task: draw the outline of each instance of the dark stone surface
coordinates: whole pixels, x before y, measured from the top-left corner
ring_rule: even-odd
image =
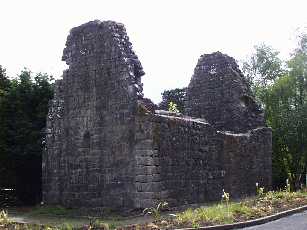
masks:
[[[117,209],[125,207],[132,207],[134,200],[134,170],[135,160],[133,155],[135,120],[137,109],[137,98],[142,95],[142,86],[140,78],[144,74],[141,65],[133,51],[123,25],[111,21],[104,22],[94,21],[72,29],[67,39],[66,46],[63,53],[63,58],[70,67],[63,73],[63,80],[58,81],[54,99],[51,103],[47,124],[47,128],[50,133],[47,137],[47,151],[43,160],[43,198],[48,203],[59,203],[69,207],[87,206],[92,207],[101,207],[105,206]]]
[[[255,183],[266,188],[271,188],[271,129],[264,127],[258,128],[243,134],[235,134],[218,131],[211,125],[202,120],[198,120],[187,117],[178,117],[154,114],[149,116],[139,117],[138,121],[137,138],[135,154],[137,161],[136,180],[138,206],[143,207],[156,203],[160,200],[166,200],[173,206],[185,204],[220,200],[223,189],[231,194],[231,198],[239,198],[255,194]]]
[[[220,53],[216,53],[202,57],[196,69],[188,89],[186,104],[186,113],[199,118],[193,118],[183,114],[164,111],[155,111],[156,105],[149,99],[143,98],[141,77],[144,73],[140,63],[133,51],[123,25],[109,21],[105,22],[93,21],[72,29],[68,37],[62,58],[70,66],[63,74],[63,79],[56,82],[54,99],[50,103],[47,124],[46,150],[43,156],[43,201],[49,204],[59,204],[69,207],[84,207],[99,210],[110,208],[118,210],[142,208],[151,206],[164,199],[173,206],[221,199],[222,188],[236,198],[254,194],[256,181],[267,188],[271,186],[271,130],[265,126],[261,112],[253,100],[241,73],[233,59]],[[211,67],[211,74],[206,70]]]
[[[263,112],[255,102],[247,83],[237,64],[233,58],[219,52],[202,55],[199,59],[190,83],[188,87],[185,106],[185,113],[190,116],[203,118],[213,125],[219,130],[232,131],[237,133],[244,132],[254,128],[265,126]]]

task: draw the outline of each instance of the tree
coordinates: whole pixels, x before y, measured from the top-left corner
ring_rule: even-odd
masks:
[[[274,84],[267,89],[266,93],[267,95],[265,103],[266,111],[266,120],[268,125],[272,128],[273,136],[273,153],[272,157],[273,173],[273,182],[276,187],[281,187],[287,178],[291,175],[297,172],[295,160],[297,157],[295,150],[297,145],[295,140],[296,138],[296,131],[295,118],[297,114],[293,106],[293,100],[296,91],[294,79],[287,75],[282,76]]]
[[[45,126],[46,118],[48,110],[48,101],[52,98],[53,92],[53,88],[51,83],[52,77],[45,74],[38,73],[34,78],[33,74],[25,68],[18,77],[10,82],[10,88],[3,99],[1,105],[0,117],[2,122],[0,127],[5,134],[2,138],[2,141],[7,148],[1,154],[4,158],[5,162],[1,161],[1,165],[6,165],[6,170],[9,180],[7,186],[16,188],[17,194],[20,199],[27,202],[34,202],[40,200],[41,186],[41,165],[42,143],[43,134],[42,131]]]
[[[307,113],[306,104],[307,87],[306,83],[307,59],[307,39],[305,35],[302,35],[299,40],[298,46],[294,51],[289,61],[284,64],[278,57],[278,52],[267,46],[263,45],[255,47],[256,51],[248,61],[244,63],[244,71],[251,83],[252,89],[258,100],[263,106],[265,110],[266,123],[272,128],[273,136],[273,153],[272,158],[273,162],[273,182],[276,187],[282,187],[287,178],[291,179],[292,186],[298,188],[302,178],[302,174],[306,171],[307,155],[306,151],[307,137]],[[282,67],[286,65],[287,69]]]
[[[266,86],[273,81],[283,74],[284,71],[281,60],[278,56],[279,52],[275,50],[270,46],[263,44],[254,47],[255,51],[251,56],[248,61],[243,63],[243,70],[248,80],[251,85],[255,85]]]
[[[10,84],[10,82],[6,75],[6,71],[0,64],[0,97],[3,96],[5,90],[6,92]]]
[[[294,143],[296,143],[295,148],[293,151],[295,157],[294,159],[295,175],[293,176],[295,179],[295,185],[298,186],[302,173],[307,171],[307,147],[306,149],[307,141],[307,35],[302,33],[299,37],[298,45],[293,54],[291,58],[288,62],[289,72],[289,76],[293,79],[295,86],[295,93],[293,99],[292,107],[295,112],[295,119],[294,123],[295,127],[295,136]]]
[[[159,105],[159,109],[166,110],[170,109],[169,108],[169,104],[172,103],[176,104],[179,112],[183,112],[184,108],[184,101],[186,93],[186,88],[175,88],[177,89],[165,90],[162,94],[162,100],[160,104]]]
[[[10,87],[10,81],[7,77],[6,75],[6,71],[0,64],[0,163],[3,162],[7,162],[7,157],[6,153],[8,148],[7,144],[5,140],[7,128],[6,130],[6,124],[4,119],[3,118],[3,112],[4,112],[3,108],[4,98],[5,98]],[[7,171],[7,165],[5,164],[0,164],[0,181],[3,183],[0,183],[0,189],[7,184],[10,177],[8,176]]]
[[[261,44],[254,47],[255,51],[252,54],[248,60],[243,63],[243,72],[253,92],[257,102],[264,106],[265,106],[266,94],[267,87],[274,83],[274,81],[284,74],[286,71],[283,67],[283,62],[278,56],[279,52],[275,50],[270,46],[263,44]]]

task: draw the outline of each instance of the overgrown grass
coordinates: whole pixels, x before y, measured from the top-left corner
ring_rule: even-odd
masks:
[[[195,209],[189,209],[183,212],[178,214],[176,218],[176,222],[180,225],[192,225],[199,222],[204,223],[204,222],[218,224],[225,224],[234,222],[237,215],[251,216],[255,214],[254,210],[243,203],[230,203],[229,206],[223,204],[219,204],[209,207],[203,207]]]
[[[10,222],[8,216],[7,212],[3,210],[0,212],[0,225],[8,224]]]
[[[223,202],[207,207],[202,207],[194,209],[189,208],[185,211],[177,214],[174,220],[173,219],[173,224],[177,226],[185,226],[194,227],[208,225],[223,224],[227,224],[242,221],[258,218],[303,205],[307,203],[307,192],[294,192],[282,191],[272,192],[270,191],[254,198],[235,203],[231,202],[227,204]]]
[[[275,213],[304,205],[307,205],[307,191],[291,192],[285,189],[284,191],[268,192],[261,191],[253,198],[247,199],[240,202],[230,202],[230,196],[225,191],[221,202],[206,207],[194,208],[196,209],[189,208],[183,212],[175,213],[175,217],[169,218],[168,215],[160,215],[160,207],[155,207],[156,210],[146,209],[151,212],[154,211],[158,212],[158,218],[152,218],[154,219],[153,223],[141,224],[137,224],[135,225],[141,229],[152,229],[153,227],[167,229],[182,227],[191,227],[196,228],[203,226],[222,224],[244,221],[270,215]],[[66,230],[76,229],[80,230],[97,229],[110,230],[126,224],[119,219],[112,219],[88,218],[82,224],[78,223],[78,225],[71,219],[67,218],[67,215],[71,215],[73,210],[67,209],[60,206],[44,206],[40,207],[37,207],[29,213],[36,216],[36,218],[42,218],[45,216],[55,216],[56,220],[58,220],[57,224],[53,222],[52,227],[48,224],[43,226],[33,224],[27,225],[11,223],[6,212],[0,212],[0,229],[4,226],[8,229],[31,229]],[[119,229],[130,229],[124,227]],[[12,226],[10,228],[6,226]]]

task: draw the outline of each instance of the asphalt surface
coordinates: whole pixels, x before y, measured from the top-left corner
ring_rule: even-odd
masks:
[[[307,230],[307,211],[304,212],[296,214],[274,221],[262,225],[252,226],[254,227],[242,228],[245,230]]]

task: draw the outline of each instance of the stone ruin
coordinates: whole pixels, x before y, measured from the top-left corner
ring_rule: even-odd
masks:
[[[201,56],[195,69],[194,74],[188,87],[184,114],[178,114],[165,111],[155,111],[155,106],[150,100],[143,97],[141,78],[144,74],[141,64],[134,52],[123,25],[110,21],[92,21],[72,29],[69,34],[63,54],[63,59],[69,67],[63,74],[63,79],[56,81],[54,98],[50,103],[46,131],[46,150],[43,155],[42,173],[43,177],[43,201],[48,204],[59,204],[66,207],[109,208],[117,210],[128,210],[149,207],[161,201],[167,201],[171,206],[220,200],[223,189],[231,194],[232,198],[254,195],[256,182],[268,189],[271,185],[271,129],[266,127],[262,111],[255,102],[240,70],[234,59],[219,52]]]
[[[202,118],[207,121],[220,131],[231,131],[237,133],[244,133],[259,127],[263,127],[265,123],[264,119],[263,112],[253,99],[251,91],[235,60],[232,58],[219,52],[211,54],[206,54],[200,57],[188,88],[185,107],[185,113],[190,116]]]

